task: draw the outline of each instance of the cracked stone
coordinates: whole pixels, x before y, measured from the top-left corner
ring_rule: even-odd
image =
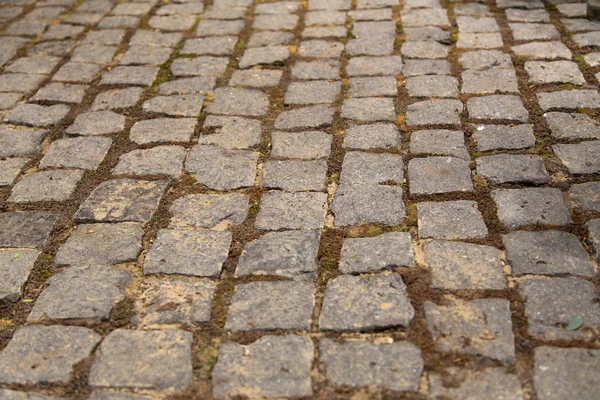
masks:
[[[315,276],[318,266],[317,256],[320,237],[319,231],[315,230],[297,231],[270,232],[246,244],[239,260],[235,274],[236,277],[252,275],[269,275],[280,276],[297,280],[310,280]]]
[[[410,232],[389,232],[374,237],[354,238],[346,238],[343,243],[339,267],[341,272],[345,274],[354,274],[367,273],[387,269],[393,269],[399,267],[410,267],[415,265],[415,261]]]
[[[350,331],[369,331],[397,327],[407,327],[414,316],[414,310],[407,295],[406,287],[398,273],[393,273],[384,275],[362,276],[343,275],[328,281],[326,288],[322,308],[319,320],[319,327],[323,330]]]
[[[130,221],[148,223],[157,209],[160,201],[169,185],[167,181],[149,181],[130,179],[113,179],[102,183],[94,189],[87,199],[82,203],[75,215],[75,220],[82,221],[119,222]]]

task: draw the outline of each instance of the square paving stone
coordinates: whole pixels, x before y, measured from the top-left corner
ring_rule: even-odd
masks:
[[[8,344],[0,354],[0,382],[7,384],[33,384],[68,383],[71,379],[73,370],[76,364],[82,361],[89,356],[94,348],[101,339],[100,335],[89,329],[83,327],[69,326],[54,326],[30,325],[17,330]]]
[[[75,49],[69,62],[101,64],[102,65],[110,63],[117,51],[117,46],[107,46],[99,44],[82,44]]]
[[[27,211],[21,212],[15,211],[13,212],[6,212],[0,213],[0,224],[3,228],[0,232],[0,248],[18,248],[23,247],[40,249],[44,247],[58,217],[58,215],[50,212],[41,212]]]
[[[382,36],[363,37],[361,36],[357,39],[352,39],[347,42],[345,50],[348,55],[391,55],[394,50],[394,35],[380,35]]]
[[[245,86],[261,88],[262,87],[273,87],[278,86],[282,76],[282,71],[276,70],[235,70],[229,83],[230,86]]]
[[[283,65],[285,61],[289,58],[290,54],[289,50],[287,46],[274,46],[270,47],[266,47],[248,48],[244,53],[239,63],[239,68],[245,69],[257,65]]]
[[[569,191],[569,199],[579,207],[585,210],[590,210],[600,212],[600,196],[598,195],[600,192],[600,182],[589,182],[585,183],[572,185]]]
[[[104,16],[104,14],[98,13],[74,13],[68,15],[63,18],[61,22],[68,23],[73,25],[77,25],[92,26],[97,24]]]
[[[414,41],[406,42],[402,45],[401,52],[402,56],[407,58],[428,59],[443,59],[448,57],[448,46],[446,46],[434,41],[426,40],[428,41]]]
[[[343,275],[331,280],[327,283],[319,323],[320,330],[351,331],[370,331],[398,327],[408,327],[414,315],[414,310],[407,295],[406,287],[398,273],[393,273],[384,275],[360,276]]]
[[[557,8],[560,13],[568,17],[586,17],[586,8],[587,8],[584,4],[578,3],[573,3],[571,4],[557,4]]]
[[[240,331],[286,329],[295,329],[305,331],[310,329],[315,299],[313,284],[308,282],[252,282],[236,286],[228,312],[225,329],[229,331]]]
[[[293,30],[296,26],[299,19],[297,15],[289,14],[280,14],[278,15],[259,15],[255,16],[253,25],[253,29],[283,30]]]
[[[304,129],[312,129],[321,128],[329,126],[333,123],[333,117],[334,109],[326,105],[314,105],[316,106],[303,107],[281,112],[277,118],[274,127],[279,130]]]
[[[525,69],[530,77],[529,81],[534,84],[570,83],[577,85],[584,85],[586,82],[577,64],[571,61],[552,61],[548,62],[540,61],[527,61],[525,64]]]
[[[479,50],[475,51],[464,52],[459,54],[458,60],[464,70],[469,70],[484,71],[492,68],[513,69],[513,64],[510,55],[499,50]]]
[[[511,364],[515,362],[515,348],[511,317],[510,302],[504,299],[481,299],[466,301],[450,297],[446,297],[442,306],[427,301],[424,305],[428,328],[432,335],[437,348],[440,352],[479,355]]]
[[[84,172],[79,170],[53,170],[49,171],[43,171],[35,172],[25,176],[13,187],[11,194],[7,201],[11,202],[20,203],[50,201],[55,201],[59,202],[68,200],[74,191],[79,181],[82,179]]]
[[[502,37],[500,33],[460,33],[456,45],[457,49],[488,49],[499,48],[503,46],[503,42]]]
[[[79,137],[77,138],[67,138],[54,141],[50,146],[45,156],[40,162],[40,167],[78,168],[82,169],[93,170],[97,169],[110,149],[112,142],[111,138],[97,137]]]
[[[271,148],[271,157],[291,158],[300,159],[317,159],[328,158],[331,153],[331,145],[333,140],[332,135],[319,131],[292,132],[294,133],[275,131],[271,133],[272,150]]]
[[[4,278],[0,282],[0,300],[17,301],[22,294],[23,288],[26,282],[40,252],[36,250],[29,250],[21,249],[19,250],[0,250],[0,275]]]
[[[16,92],[23,93],[36,90],[42,81],[47,78],[47,75],[14,73],[0,75],[0,92]]]
[[[333,82],[323,81],[308,81],[304,82],[294,82],[290,83],[284,97],[284,104],[302,104],[333,103],[341,90],[341,83],[338,81]]]
[[[509,126],[499,125],[473,124],[474,134],[472,135],[476,142],[478,151],[500,150],[511,149],[521,149],[535,146],[535,137],[533,133],[532,125],[526,124]]]
[[[59,266],[76,265],[109,265],[136,261],[142,249],[143,230],[139,224],[83,224],[78,226],[75,232],[59,249],[55,258],[55,265]]]
[[[292,1],[282,1],[284,2],[267,3],[257,4],[255,8],[255,14],[283,14],[292,13],[298,11],[300,7],[299,3]]]
[[[182,389],[192,384],[192,334],[178,329],[170,329],[159,331],[138,331],[123,329],[117,329],[109,334],[102,342],[92,365],[88,383],[93,387],[124,387],[158,389],[166,389],[171,388]]]
[[[224,194],[192,194],[179,198],[173,202],[170,211],[172,216],[169,227],[174,228],[201,228],[221,230],[240,224],[245,220],[248,212],[248,195],[237,193],[226,193]]]
[[[251,149],[255,149],[260,145],[262,129],[260,120],[238,117],[220,116],[210,115],[205,120],[203,126],[203,131],[198,140],[198,144],[211,144],[226,149],[237,149],[242,150]]]
[[[463,16],[457,16],[456,19],[458,28],[461,33],[484,33],[499,32],[500,28],[496,21],[493,17],[485,17]]]
[[[180,1],[184,4],[169,4],[161,6],[156,12],[157,15],[165,15],[188,14],[197,14],[201,13],[204,9],[204,4],[201,2],[192,1],[190,2],[184,1]],[[208,17],[209,11],[204,14],[205,17]],[[150,2],[155,3],[154,0]]]
[[[343,118],[366,122],[385,121],[395,121],[396,117],[395,111],[394,100],[390,98],[370,97],[364,98],[349,98],[344,100],[341,116]]]
[[[137,30],[129,42],[130,46],[148,46],[171,47],[176,46],[180,42],[183,37],[183,33],[168,33],[156,32],[148,30]],[[120,43],[121,39],[117,42]]]
[[[300,57],[323,58],[339,58],[341,54],[344,49],[344,44],[340,42],[335,41],[313,40],[309,40],[300,42],[297,53]]]
[[[269,100],[266,94],[260,91],[247,89],[235,88],[219,88],[215,90],[213,102],[206,109],[208,113],[217,114],[251,116],[265,116],[269,108]]]
[[[519,92],[516,74],[514,69],[510,68],[491,68],[481,71],[468,70],[461,73],[462,83],[461,93],[478,94],[490,94],[502,92],[510,92],[517,93]]]
[[[131,45],[119,61],[119,65],[160,65],[169,60],[172,50],[168,48],[146,45]]]
[[[332,384],[336,386],[353,387],[380,387],[397,391],[417,391],[424,366],[421,350],[413,344],[406,341],[400,341],[395,343],[377,344],[356,340],[339,343],[331,339],[321,338],[319,344],[319,350],[322,361],[321,367]]]
[[[25,36],[34,37],[44,32],[44,31],[48,25],[47,21],[29,20],[25,19],[23,20],[14,22],[5,32],[9,35],[20,36]]]
[[[45,106],[34,104],[19,104],[5,115],[3,122],[18,125],[24,125],[38,127],[47,127],[56,124],[66,116],[70,110],[70,107],[66,105],[57,105]]]
[[[81,43],[84,44],[90,44],[113,45],[120,45],[125,35],[126,31],[123,29],[114,29],[110,30],[106,29],[99,31],[89,31],[86,37]],[[135,37],[142,32],[147,32],[145,31],[139,31],[133,36]]]
[[[406,11],[402,12],[401,17],[403,26],[409,27],[430,25],[445,26],[449,26],[450,22],[447,15],[447,10],[440,8],[438,9],[409,9]]]
[[[470,156],[465,145],[464,133],[462,131],[442,130],[423,130],[412,132],[410,136],[410,153],[417,155],[439,155],[456,157],[461,158],[466,160],[470,160]]]
[[[540,346],[535,349],[534,356],[533,382],[539,400],[558,400],[574,396],[579,399],[593,400],[597,395],[600,382],[597,371],[600,366],[600,351],[592,349],[574,348],[563,348]]]
[[[151,86],[159,70],[159,67],[145,66],[117,66],[104,73],[100,82],[101,85],[116,85],[123,84],[128,85]]]
[[[24,167],[30,160],[25,158],[9,158],[4,160],[0,160],[0,186],[11,186]]]
[[[323,27],[309,27],[305,28],[302,32],[302,38],[342,38],[347,37],[347,31],[346,27],[342,26],[327,26]]]
[[[471,172],[467,161],[453,157],[428,157],[424,158],[414,158],[409,161],[408,170],[409,189],[411,195],[430,194],[457,192],[471,192],[474,190],[471,178]]]
[[[431,273],[432,279],[431,286],[436,289],[457,290],[502,290],[507,288],[507,282],[503,270],[503,265],[500,251],[492,247],[466,243],[435,240],[424,243],[423,248],[426,263]]]
[[[246,8],[240,5],[230,4],[226,4],[222,5],[216,4],[216,6],[209,9],[204,13],[203,17],[206,19],[231,20],[239,19],[243,18],[246,13]],[[169,6],[163,6],[161,10],[167,7]],[[186,6],[190,7],[187,5],[183,8],[187,10]]]
[[[435,41],[444,44],[451,44],[451,37],[449,32],[438,27],[434,26],[425,26],[423,27],[414,27],[410,28],[408,27],[403,29],[407,41]]]
[[[521,400],[523,396],[521,384],[516,375],[509,373],[503,368],[494,367],[479,371],[474,371],[453,367],[444,369],[450,376],[453,382],[460,382],[457,386],[450,383],[445,384],[445,380],[439,373],[433,373],[429,375],[429,386],[432,399],[442,399],[446,398],[461,399],[493,398],[507,400]]]
[[[522,101],[518,96],[510,95],[490,95],[492,96],[472,97],[467,100],[467,107],[470,118],[479,119],[502,120],[509,120],[525,122],[529,119],[529,114],[523,105]]]
[[[139,144],[143,144],[155,142],[189,142],[193,135],[196,124],[196,120],[191,118],[158,118],[154,119],[140,121],[135,123],[130,132],[130,136],[131,140]]]
[[[547,121],[553,137],[560,139],[600,139],[600,124],[595,120],[584,114],[572,113],[548,112],[544,114]]]
[[[356,226],[367,224],[400,225],[406,215],[403,199],[403,189],[399,186],[368,185],[362,184],[344,184],[339,186],[332,204],[331,209],[335,217],[335,225],[339,227],[348,226]]]
[[[579,47],[590,47],[597,48],[600,41],[600,32],[596,31],[594,32],[583,33],[572,35],[573,40]]]
[[[129,108],[136,105],[140,98],[143,92],[142,88],[131,87],[131,88],[107,90],[98,94],[92,106],[93,111],[109,109]]]
[[[200,76],[188,78],[178,79],[158,84],[158,94],[162,95],[181,94],[187,94],[206,93],[213,90],[216,85],[216,77],[212,76]]]
[[[59,57],[47,56],[31,56],[29,57],[23,57],[18,59],[5,69],[6,72],[29,74],[50,74],[52,71],[61,60]]]
[[[567,168],[571,174],[577,174],[596,173],[600,171],[600,140],[595,140],[576,144],[559,144],[552,146],[553,150],[561,161]]]
[[[281,276],[297,280],[309,280],[314,277],[318,267],[317,255],[319,246],[320,234],[318,230],[311,230],[307,231],[294,231],[270,232],[246,244],[239,260],[235,274],[236,277],[252,275],[268,275]]]
[[[198,18],[194,15],[189,15],[183,14],[181,15],[176,14],[172,15],[164,16],[160,15],[156,15],[151,17],[148,22],[148,26],[152,28],[170,32],[175,31],[184,31],[190,29],[195,23]]]
[[[527,43],[511,47],[515,55],[538,59],[558,59],[562,58],[567,59],[572,59],[572,52],[560,41],[550,41],[548,42],[537,42]]]
[[[507,9],[506,14],[508,21],[515,22],[550,22],[550,17],[549,13],[545,10],[541,9],[527,10],[511,9]]]
[[[269,160],[264,163],[263,176],[260,186],[270,189],[277,189],[294,192],[297,191],[325,191],[327,184],[327,164],[325,160],[306,161],[294,160]]]
[[[424,76],[419,76],[409,77],[406,81],[406,86],[409,96],[414,97],[431,97],[454,98],[458,96],[458,80],[454,77],[443,75],[426,75]]]
[[[387,76],[383,77],[368,77],[350,78],[350,87],[348,91],[348,97],[360,97],[383,96],[396,96],[398,92],[397,88],[398,84],[396,78],[392,76]]]
[[[186,323],[199,324],[210,320],[212,302],[217,285],[209,279],[197,279],[182,277],[158,278],[146,278],[141,284],[141,293],[135,303],[135,314],[132,318],[132,323],[146,327],[170,324],[182,324]]]
[[[359,125],[350,126],[345,133],[343,145],[346,148],[360,149],[391,148],[397,148],[400,144],[400,131],[394,124],[381,123],[377,124]]]
[[[217,55],[231,55],[237,42],[237,37],[233,36],[217,36],[219,37],[196,38],[186,40],[183,48],[181,51],[182,54],[191,54],[204,55],[208,54]]]
[[[174,274],[213,277],[218,276],[227,257],[232,237],[231,232],[221,232],[205,230],[186,230],[160,229],[152,247],[146,256],[143,267],[145,274]]]
[[[509,24],[514,40],[518,41],[525,40],[537,40],[560,39],[560,34],[552,24],[534,23],[509,23]]]
[[[536,224],[551,225],[568,225],[571,221],[570,212],[568,206],[564,203],[562,192],[557,188],[526,188],[522,189],[500,189],[492,191],[491,195],[496,204],[500,221],[509,228],[517,228],[523,226]]]
[[[351,0],[309,0],[308,10],[349,10],[351,7]]]
[[[310,338],[294,335],[264,336],[249,345],[242,345],[232,342],[221,344],[217,361],[212,373],[212,382],[213,394],[215,398],[232,398],[237,396],[248,397],[310,397],[313,392],[312,388],[311,371],[313,361],[314,347]]]
[[[131,279],[131,272],[112,267],[93,265],[92,266],[72,267],[58,273],[47,280],[48,287],[41,293],[28,317],[28,321],[35,321],[47,319],[56,320],[83,320],[91,322],[108,319],[112,310],[117,303],[125,298],[126,289]],[[80,295],[85,292],[85,296]]]
[[[217,20],[213,20],[205,19],[199,23],[196,29],[196,36],[200,37],[218,35],[238,35],[244,28],[245,24],[244,20],[235,20],[229,21]]]
[[[556,108],[566,108],[570,109],[585,108],[600,108],[600,94],[594,90],[561,90],[561,91],[537,93],[539,104],[543,111],[547,111]]]
[[[70,103],[78,103],[82,101],[88,86],[71,84],[57,83],[50,83],[41,88],[36,93],[31,99],[33,101],[50,101]]]
[[[431,125],[443,124],[460,125],[460,115],[463,111],[463,103],[458,100],[427,100],[408,105],[406,113],[406,122],[407,126]]]
[[[594,284],[585,280],[569,278],[529,278],[518,282],[519,292],[525,303],[525,314],[528,319],[528,333],[536,339],[545,341],[583,339],[585,338],[585,330],[593,328],[596,332],[600,325],[600,308],[598,304],[600,298]],[[574,316],[581,316],[583,320],[582,328],[578,330],[567,330],[569,322]]]
[[[111,14],[116,15],[127,15],[142,16],[147,13],[153,8],[152,4],[146,4],[137,2],[135,3],[122,3],[118,4],[112,9]]]
[[[512,232],[502,237],[506,250],[507,258],[513,269],[515,275],[533,274],[538,275],[550,275],[565,274],[595,277],[595,269],[588,254],[576,236],[566,232],[553,230],[536,232],[522,231]]]
[[[149,181],[129,179],[113,179],[102,183],[94,189],[87,199],[82,203],[75,215],[75,219],[79,221],[122,222],[128,221],[148,223],[158,207],[159,203],[169,184],[165,181]]]
[[[0,389],[0,394],[1,398],[8,400],[61,400],[59,397],[43,395],[30,392],[22,392],[13,390],[5,389]]]
[[[403,158],[399,155],[395,154],[383,153],[378,154],[353,151],[346,153],[342,167],[341,178],[340,180],[342,184],[402,184],[404,177],[404,167]]]
[[[488,230],[483,219],[476,202],[472,201],[459,200],[457,201],[433,202],[421,202],[417,204],[418,226],[420,239],[429,238],[455,240],[477,238],[482,238],[488,235]]]
[[[294,39],[294,35],[290,32],[274,31],[263,31],[259,32],[256,32],[252,34],[247,44],[247,48],[257,47],[261,47],[271,45],[283,45],[288,44]],[[279,4],[277,3],[266,3],[269,4]]]
[[[84,32],[85,28],[81,26],[77,26],[65,24],[61,24],[57,25],[50,25],[46,32],[42,36],[40,40],[42,41],[68,39],[75,38],[83,32]]]
[[[226,190],[253,186],[256,175],[256,166],[259,156],[258,152],[246,150],[228,150],[208,145],[197,145],[192,148],[185,162],[185,170],[193,173],[199,183],[215,190]]]
[[[347,13],[340,11],[308,11],[305,16],[305,26],[318,25],[343,25],[346,23],[346,19]]]
[[[498,0],[497,3],[498,8],[512,8],[529,9],[544,8],[544,4],[540,1],[534,0]]]
[[[579,18],[572,19],[560,19],[565,28],[567,32],[592,31],[596,31],[600,30],[600,24],[596,21],[592,21],[587,19]]]
[[[412,246],[410,233],[406,232],[389,232],[374,237],[354,238],[348,238],[344,239],[339,266],[341,272],[347,274],[357,274],[401,267],[410,267],[415,265],[414,253]]]
[[[260,203],[260,209],[255,224],[255,228],[263,230],[298,229],[322,229],[327,209],[327,194],[316,192],[297,192],[293,193],[275,192],[267,192],[262,195]]]
[[[9,110],[13,108],[23,97],[23,93],[0,93],[0,111]]]
[[[484,156],[477,159],[477,174],[484,177],[493,184],[510,183],[519,183],[542,184],[549,182],[550,178],[544,166],[543,159],[537,155],[518,155],[498,154],[496,155]]]
[[[299,61],[292,65],[292,77],[298,79],[340,79],[340,64],[339,60],[332,59],[332,60]]]
[[[194,94],[185,94],[183,95],[158,96],[146,101],[142,105],[143,110],[147,112],[166,114],[171,116],[190,117],[197,117],[200,113],[202,109],[205,97],[204,95]]]
[[[221,57],[201,56],[202,57],[190,58],[179,58],[174,60],[171,65],[171,71],[174,76],[218,76],[224,74],[229,63],[229,59],[225,57]]]
[[[72,135],[90,136],[101,135],[105,135],[119,132],[125,129],[126,118],[119,114],[109,111],[98,111],[80,114],[77,116],[73,124],[66,129],[66,133]]]
[[[131,151],[120,156],[117,164],[111,172],[115,175],[127,175],[131,174],[136,175],[167,175],[176,179],[182,173],[183,163],[187,151],[181,146],[158,146],[150,149],[140,149]]]
[[[368,57],[353,57],[348,61],[347,70],[348,76],[364,76],[387,75],[397,75],[401,73],[402,67],[402,60],[400,56]]]
[[[67,62],[53,75],[52,81],[71,82],[90,83],[94,80],[96,75],[102,68],[102,66],[96,64],[86,63]]]

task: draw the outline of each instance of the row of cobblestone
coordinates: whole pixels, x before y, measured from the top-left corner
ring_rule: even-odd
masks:
[[[415,398],[594,399],[600,387],[598,264],[600,257],[600,129],[598,125],[600,24],[585,19],[585,4],[546,4],[536,0],[507,0],[455,4],[433,0],[205,1],[1,0],[0,71],[0,205],[0,397],[9,399],[322,398],[387,398],[407,394]]]

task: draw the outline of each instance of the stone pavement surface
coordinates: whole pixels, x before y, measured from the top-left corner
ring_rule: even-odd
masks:
[[[84,399],[105,400],[276,398],[331,399],[478,399],[597,400],[600,392],[600,94],[600,23],[585,20],[585,4],[548,0],[497,0],[462,2],[431,0],[0,0],[0,400]]]

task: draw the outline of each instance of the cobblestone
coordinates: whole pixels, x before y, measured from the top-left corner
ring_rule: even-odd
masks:
[[[469,192],[473,191],[473,185],[471,179],[471,172],[466,161],[451,157],[427,157],[425,158],[415,158],[409,161],[408,170],[408,178],[410,185],[410,193],[414,195],[425,194],[431,194],[455,192]]]

